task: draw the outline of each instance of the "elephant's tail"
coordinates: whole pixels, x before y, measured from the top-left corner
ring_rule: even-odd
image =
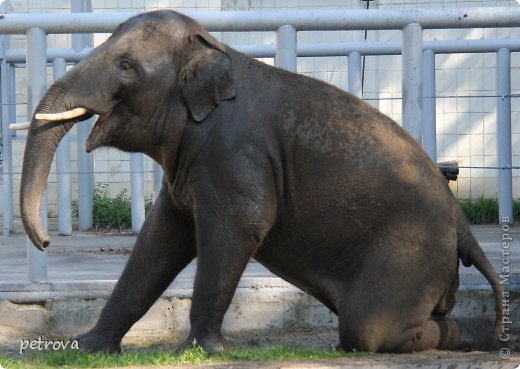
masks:
[[[474,236],[470,230],[462,211],[458,209],[459,214],[457,228],[457,248],[458,256],[466,268],[473,265],[481,272],[490,284],[494,293],[496,318],[493,339],[491,342],[495,345],[501,332],[503,313],[502,306],[504,289],[496,272],[484,253]]]

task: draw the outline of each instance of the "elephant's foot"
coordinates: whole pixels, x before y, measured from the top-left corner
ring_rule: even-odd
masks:
[[[120,340],[115,340],[107,335],[102,333],[98,331],[95,328],[87,332],[73,337],[74,340],[78,340],[80,351],[95,353],[93,352],[112,353],[119,353],[121,350],[120,344]]]
[[[177,352],[179,353],[184,350],[189,349],[193,347],[200,347],[206,352],[210,354],[220,354],[228,351],[231,349],[231,345],[220,335],[216,337],[198,337],[190,334],[190,336],[178,347]]]

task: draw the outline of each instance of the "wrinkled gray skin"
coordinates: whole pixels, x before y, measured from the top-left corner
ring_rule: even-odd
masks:
[[[59,112],[82,106],[91,112],[73,121],[52,123],[32,119],[24,158],[21,191],[23,222],[29,237],[39,249],[47,246],[50,240],[39,224],[40,202],[56,145],[73,124],[94,114],[101,115],[86,143],[87,152],[104,145],[147,154],[163,166],[165,177],[162,191],[143,227],[127,265],[95,327],[79,337],[81,348],[91,351],[118,352],[122,337],[193,258],[198,257],[190,320],[192,330],[184,345],[190,345],[193,339],[209,352],[220,352],[226,348],[220,326],[248,260],[255,258],[270,270],[318,299],[338,315],[340,343],[345,350],[407,352],[435,348],[456,349],[459,335],[456,323],[445,316],[453,306],[458,282],[459,258],[467,266],[474,264],[492,284],[499,307],[502,299],[498,278],[473,237],[445,181],[419,145],[394,122],[355,97],[322,82],[262,64],[219,43],[194,21],[169,10],[140,15],[121,25],[107,41],[50,88],[36,112]]]

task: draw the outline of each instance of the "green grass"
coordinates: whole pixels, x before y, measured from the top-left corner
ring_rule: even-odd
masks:
[[[462,199],[458,201],[468,221],[472,224],[498,224],[498,220],[499,216],[498,211],[498,198],[489,198],[479,197],[481,198],[469,199]],[[520,199],[513,200],[513,216],[515,220],[520,219]]]
[[[472,224],[498,224],[498,199],[494,198],[487,198],[481,197],[474,199],[463,199],[459,200],[459,204],[461,207],[468,221]]]
[[[278,346],[269,346],[256,349],[247,349],[235,350],[219,355],[209,355],[197,347],[186,350],[179,354],[163,350],[129,350],[117,355],[97,354],[89,354],[72,350],[39,352],[34,350],[23,355],[7,355],[0,353],[0,364],[6,369],[45,369],[58,368],[62,369],[85,368],[102,368],[147,365],[152,366],[167,365],[200,364],[237,361],[277,361],[323,359],[332,359],[353,356],[357,353],[347,353],[332,348],[326,351],[300,348],[282,345]]]

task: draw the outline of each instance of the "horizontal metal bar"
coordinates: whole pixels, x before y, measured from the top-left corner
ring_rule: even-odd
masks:
[[[86,48],[80,51],[76,51],[71,48],[48,48],[47,51],[47,61],[50,62],[58,58],[62,58],[69,62],[78,62],[85,58],[88,53],[93,50],[90,48]],[[6,58],[7,62],[12,63],[25,63],[26,59],[26,54],[25,49],[8,49],[6,52]]]
[[[297,45],[297,54],[301,57],[346,56],[355,51],[363,55],[397,55],[401,54],[402,43],[398,41],[366,41],[364,42],[309,43],[301,43]],[[493,53],[502,48],[506,48],[513,52],[520,52],[520,39],[478,39],[476,40],[436,40],[423,42],[423,50],[431,50],[437,54],[460,53]],[[68,48],[53,48],[47,50],[47,61],[51,62],[58,58],[63,58],[69,62],[80,62],[93,48],[86,48],[78,52]],[[276,44],[259,44],[257,45],[229,45],[233,48],[252,57],[275,57]],[[25,63],[26,54],[25,49],[7,49],[6,54],[6,60],[10,63]]]
[[[477,8],[417,9],[385,10],[378,9],[368,10],[357,9],[270,11],[201,11],[183,12],[198,21],[209,30],[218,32],[233,31],[273,31],[284,25],[291,25],[299,31],[324,30],[399,29],[410,23],[418,23],[425,29],[460,28],[475,28],[520,27],[520,8],[512,7],[482,7]],[[68,33],[111,32],[116,26],[137,13],[131,12],[114,12],[112,13],[72,13],[40,14],[32,13],[0,15],[0,34],[24,34],[30,28],[40,28],[49,33]]]
[[[496,52],[500,49],[505,48],[513,52],[516,51],[520,51],[520,39],[478,39],[474,40],[445,40],[423,41],[423,50],[431,50],[438,54],[465,53],[492,53]]]
[[[304,57],[309,56],[347,56],[354,51],[358,52],[362,55],[399,55],[402,51],[402,43],[399,41],[378,41],[374,42],[348,42],[326,43],[300,43],[297,48],[298,56]],[[467,53],[493,53],[502,48],[506,48],[513,52],[520,51],[520,39],[479,39],[477,40],[435,40],[423,42],[423,50],[431,50],[436,54]]]

